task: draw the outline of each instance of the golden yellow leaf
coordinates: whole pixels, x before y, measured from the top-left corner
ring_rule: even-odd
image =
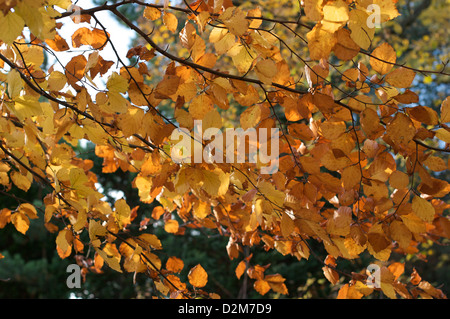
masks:
[[[146,244],[150,246],[150,248],[158,250],[163,248],[161,242],[156,235],[147,233],[146,233],[144,234],[139,235],[138,239]],[[145,247],[143,244],[142,247]]]
[[[8,93],[9,97],[13,99],[17,97],[20,93],[23,88],[24,84],[19,72],[13,69],[8,74],[6,78],[8,85]]]
[[[61,72],[57,71],[53,71],[50,75],[48,79],[48,90],[53,91],[58,91],[62,90],[65,86],[67,82],[66,76]]]
[[[204,219],[205,217],[209,215],[211,208],[210,210],[210,205],[209,205],[205,202],[199,200],[199,201],[194,204],[193,211],[194,216],[200,219]]]
[[[228,50],[227,54],[232,57],[233,62],[237,69],[240,73],[244,73],[248,72],[252,65],[257,55],[254,50],[243,45],[239,43],[237,43]]]
[[[56,244],[65,254],[69,248],[70,248],[72,244],[73,236],[72,232],[68,229],[62,229],[58,234],[56,240]]]
[[[348,27],[351,31],[350,37],[357,45],[363,49],[367,50],[370,46],[375,32],[375,28],[370,28],[367,23],[367,18],[368,20],[369,14],[361,7],[357,6],[354,10],[349,11],[349,16]]]
[[[13,183],[20,189],[26,192],[27,191],[28,191],[31,186],[32,181],[27,177],[16,171],[13,171],[10,175],[10,177]]]
[[[222,117],[219,112],[215,109],[212,109],[212,110],[205,114],[202,120],[202,126],[203,132],[209,128],[214,128],[221,129],[222,127]]]
[[[354,286],[357,291],[361,293],[365,296],[367,296],[371,294],[374,290],[373,288],[368,286],[360,281],[357,281]]]
[[[100,221],[95,221],[97,220],[90,219],[89,222],[89,226],[88,230],[90,239],[93,244],[96,239],[97,241],[98,236],[105,236],[107,233],[107,229],[102,225]],[[97,242],[96,242],[96,243],[100,244]]]
[[[333,51],[338,59],[346,61],[350,60],[356,56],[359,52],[360,48],[356,42],[351,38],[351,34],[349,30],[343,28],[338,30],[336,34],[337,40],[335,45]]]
[[[214,43],[214,47],[215,49],[217,54],[220,55],[225,53],[233,47],[236,42],[236,37],[232,33],[228,33],[219,40]],[[214,29],[215,30],[218,28]]]
[[[389,84],[395,87],[400,88],[408,88],[412,83],[415,77],[415,72],[410,69],[406,68],[400,67],[389,73],[387,75],[385,79]]]
[[[171,32],[175,32],[177,30],[178,24],[178,20],[176,16],[173,13],[165,11],[164,13],[163,20],[164,24]]]
[[[194,98],[189,105],[189,114],[195,119],[203,119],[204,116],[213,109],[213,103],[210,97],[209,97],[205,94],[201,94],[194,97]]]
[[[418,196],[415,196],[412,201],[412,209],[415,214],[424,221],[430,223],[434,220],[435,214],[435,210],[431,203],[425,199]]]
[[[349,11],[347,3],[342,0],[335,0],[337,1],[327,3],[323,8],[323,18],[321,22],[323,26],[323,30],[332,33],[336,32],[339,29],[348,21],[349,17]]]
[[[313,21],[318,21],[322,19],[323,13],[323,0],[305,0],[304,2],[304,6],[305,14],[307,19]]]
[[[405,224],[398,220],[394,220],[390,225],[390,234],[391,238],[397,242],[398,242],[400,248],[404,249],[408,248],[409,245],[412,239],[412,234],[409,229],[405,226]]]
[[[246,130],[250,128],[255,128],[257,124],[261,121],[261,117],[262,113],[260,105],[256,104],[258,105],[251,106],[244,110],[241,115],[240,118],[240,122],[242,129]]]
[[[128,80],[120,75],[116,72],[113,72],[108,79],[107,83],[106,85],[109,91],[116,93],[125,93],[128,89]]]
[[[219,16],[219,20],[223,21],[223,22],[227,27],[231,33],[237,36],[242,36],[247,31],[249,24],[248,20],[246,18],[246,13],[239,8],[235,7],[229,7]]]
[[[36,208],[31,204],[27,203],[23,203],[18,206],[17,211],[18,211],[25,214],[28,218],[33,219],[37,219],[38,217]]]
[[[412,213],[405,215],[401,215],[400,217],[408,229],[413,233],[420,234],[420,233],[424,233],[426,230],[426,226],[422,219],[419,218],[416,214]]]
[[[435,131],[436,135],[435,136],[439,139],[447,143],[450,143],[450,131],[444,128],[440,128]]]
[[[393,65],[396,61],[396,53],[394,49],[393,49],[391,45],[385,42],[379,46],[373,51],[369,61],[372,68],[378,73],[382,75],[386,74],[392,69]]]
[[[440,108],[441,120],[442,123],[446,123],[450,122],[450,97],[447,97],[442,103]]]
[[[189,283],[193,286],[197,288],[201,288],[205,286],[207,284],[208,280],[208,274],[200,264],[198,264],[189,271],[188,277]]]
[[[256,62],[255,71],[259,79],[262,82],[266,84],[271,84],[272,82],[273,77],[277,74],[278,71],[275,62],[269,59],[265,59],[267,60],[262,60],[257,63]]]
[[[224,173],[221,169],[217,168],[213,171],[203,170],[201,172],[201,188],[205,190],[211,197],[219,197],[224,195],[228,190],[229,185],[230,181],[230,176],[228,173]]]
[[[11,214],[11,221],[14,226],[15,226],[16,230],[23,234],[25,234],[29,228],[30,224],[30,222],[28,218],[25,214],[20,212],[16,212],[16,213]]]
[[[311,31],[306,34],[309,49],[310,57],[313,60],[328,59],[329,55],[331,52],[337,41],[335,34],[326,31],[322,28],[321,24],[317,24]]]
[[[13,103],[7,103],[6,106],[12,110],[19,120],[23,122],[26,118],[30,118],[38,115],[42,115],[42,110],[41,103],[35,97],[27,95],[23,95],[21,96],[17,96]]]
[[[396,5],[396,1],[388,0],[360,0],[362,1],[358,1],[362,7],[367,8],[371,5],[376,6],[376,8],[379,8],[380,22],[382,23],[393,19],[400,15],[397,9]],[[375,13],[377,12],[376,10]]]
[[[7,12],[6,17],[2,11],[0,14],[0,27],[2,31],[0,36],[0,40],[1,40],[7,44],[11,44],[21,34],[25,24],[24,20],[15,12]]]
[[[99,249],[96,249],[96,251],[101,258],[107,263],[110,268],[118,272],[122,273],[121,265],[120,264],[121,256],[115,245],[110,243],[107,243],[104,248],[103,250]]]
[[[169,293],[170,289],[170,288],[163,284],[162,282],[158,281],[154,281],[155,286],[158,291],[164,295],[167,295]]]
[[[387,283],[381,282],[380,287],[384,294],[391,299],[397,299],[395,290],[392,284],[391,283]]]
[[[161,17],[161,12],[159,9],[152,7],[145,7],[143,15],[146,18],[152,21],[153,21]]]

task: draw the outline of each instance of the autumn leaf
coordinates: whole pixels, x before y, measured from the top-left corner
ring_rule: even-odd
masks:
[[[170,219],[165,222],[164,228],[166,232],[171,233],[177,233],[179,229],[179,224],[177,220]]]
[[[337,40],[335,34],[327,31],[318,23],[308,34],[307,32],[308,45],[310,53],[310,58],[313,60],[327,59],[333,48]]]
[[[334,286],[339,280],[339,276],[337,272],[333,269],[329,267],[325,266],[321,269],[323,269],[324,274],[328,281],[330,281]]]
[[[264,296],[271,288],[268,282],[264,280],[260,279],[260,280],[255,281],[253,286],[256,291],[260,294]]]
[[[25,214],[20,212],[16,212],[16,213],[11,214],[11,221],[14,226],[15,226],[16,230],[25,235],[29,228],[30,224],[30,222],[28,218]]]
[[[207,284],[208,280],[208,275],[204,269],[199,263],[198,265],[194,266],[189,272],[188,277],[189,283],[193,286],[197,288],[201,288],[205,286]]]
[[[148,6],[150,7],[145,7],[143,15],[146,18],[153,21],[161,17],[161,12],[159,9],[152,7]]]
[[[369,15],[363,7],[356,7],[356,9],[350,11],[349,14],[348,27],[351,32],[350,36],[353,41],[359,46],[363,49],[367,50],[369,48],[375,33],[375,28],[370,28],[367,23]]]
[[[246,13],[238,8],[229,7],[219,17],[220,20],[223,21],[231,33],[237,36],[241,36],[247,31],[249,24],[246,18]]]
[[[416,130],[410,118],[402,113],[397,113],[393,120],[387,125],[386,129],[386,133],[394,142],[402,144],[406,144],[413,139],[416,132]]]
[[[430,223],[433,221],[435,214],[435,210],[431,203],[427,201],[427,200],[417,196],[415,196],[412,201],[412,209],[415,214],[420,218],[426,222]]]
[[[15,12],[11,12],[5,16],[6,15],[2,12],[0,16],[0,26],[3,30],[2,34],[0,38],[4,43],[10,44],[21,34],[23,29],[25,25],[25,21]]]
[[[81,8],[66,0],[0,0],[0,89],[2,93],[0,128],[0,195],[7,199],[0,208],[0,231],[10,228],[38,244],[28,229],[50,233],[58,257],[79,265],[85,282],[91,280],[89,274],[104,275],[107,267],[118,273],[130,273],[134,285],[149,277],[152,298],[186,299],[252,295],[248,289],[266,297],[317,297],[316,286],[302,283],[266,258],[273,253],[311,265],[311,260],[323,260],[321,267],[308,269],[311,278],[325,276],[318,283],[335,286],[337,299],[385,298],[446,298],[443,291],[415,269],[415,259],[434,267],[441,257],[429,258],[436,244],[450,237],[447,197],[450,189],[447,179],[450,109],[447,96],[439,94],[447,74],[435,53],[443,51],[442,33],[432,29],[443,24],[442,8],[414,6],[391,0],[333,0],[275,1],[238,3],[228,0],[165,1],[157,3],[133,2],[132,12],[126,12],[127,1]],[[226,238],[225,254],[237,264],[227,268],[218,251],[208,255],[217,267],[206,273],[193,241],[211,244],[217,238]],[[367,253],[379,267],[379,287],[370,286],[366,270],[346,267],[346,259],[359,266]],[[109,20],[100,20],[100,13],[106,11],[133,35],[117,35]],[[225,280],[235,276],[247,287],[236,292]],[[190,257],[173,249],[181,243]],[[267,264],[253,264],[254,260],[267,260]],[[186,139],[175,139],[181,131]]]
[[[178,24],[178,20],[176,16],[173,13],[169,12],[165,12],[163,16],[163,20],[164,24],[171,32],[175,32],[177,30]]]
[[[441,122],[444,123],[450,122],[450,100],[448,96],[442,103],[440,108],[441,114]]]
[[[372,68],[378,73],[382,75],[386,74],[392,69],[393,65],[396,61],[396,54],[393,48],[389,44],[385,42],[379,46],[373,51],[369,61]]]
[[[184,267],[184,262],[180,259],[176,257],[172,256],[171,258],[170,256],[166,263],[166,269],[175,273],[179,273]]]
[[[399,88],[408,88],[412,83],[415,77],[415,72],[409,69],[401,67],[401,68],[396,69],[386,75],[386,81],[393,86]]]

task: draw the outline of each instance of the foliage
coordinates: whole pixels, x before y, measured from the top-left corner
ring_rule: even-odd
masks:
[[[418,258],[425,260],[423,249],[448,243],[450,232],[448,212],[448,167],[450,107],[448,96],[425,106],[413,88],[414,81],[445,84],[450,74],[439,59],[449,53],[431,47],[432,58],[413,63],[412,35],[404,32],[410,24],[407,14],[403,21],[395,0],[267,1],[268,8],[253,2],[199,0],[177,4],[125,0],[101,4],[89,9],[71,6],[70,0],[16,0],[0,2],[1,50],[0,182],[3,194],[13,199],[0,210],[0,228],[29,236],[34,226],[53,234],[57,256],[65,261],[77,261],[85,279],[90,273],[150,279],[150,287],[144,287],[141,295],[165,298],[276,296],[325,297],[319,293],[304,293],[296,278],[296,268],[319,270],[330,284],[326,289],[321,280],[320,288],[339,298],[371,298],[382,295],[392,298],[446,298],[445,293],[409,263]],[[232,148],[232,159],[196,139],[210,128],[233,128],[258,129],[258,141],[247,141],[244,150]],[[115,61],[102,59],[102,50],[108,46],[117,52],[106,25],[96,15],[106,10],[137,34],[136,42],[125,57],[117,55]],[[182,154],[183,161],[176,160],[173,151],[176,142],[171,133],[183,127],[191,145],[206,154],[199,163],[195,154]],[[201,254],[204,244],[233,262],[220,263]],[[373,5],[380,9],[378,18],[387,31],[381,34],[370,26]],[[366,270],[370,263],[379,266],[380,284],[375,286],[367,280],[373,275]],[[261,149],[269,149],[276,157],[269,173]],[[23,200],[20,195],[38,187],[37,201]],[[0,262],[7,268],[14,256],[6,252]],[[64,25],[76,25],[72,35],[59,32]],[[120,190],[124,198],[106,194],[101,189]],[[178,250],[164,250],[168,241],[178,242]],[[95,154],[83,155],[85,141]],[[43,265],[36,262],[33,268],[38,274]],[[224,286],[218,277],[232,278]],[[0,276],[13,276],[13,272],[0,272]],[[234,140],[225,140],[223,145],[234,145]],[[68,63],[58,57],[69,54]],[[403,48],[395,38],[405,39]],[[256,162],[252,146],[258,147]],[[140,18],[129,18],[130,11]],[[293,257],[297,263],[283,261]],[[216,143],[222,135],[214,134]]]

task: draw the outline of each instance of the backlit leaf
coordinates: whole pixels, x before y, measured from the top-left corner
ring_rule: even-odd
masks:
[[[197,288],[201,288],[205,286],[207,284],[208,280],[208,275],[204,269],[200,264],[198,264],[190,270],[188,275],[189,283],[195,287]]]
[[[396,61],[396,54],[392,46],[385,42],[379,46],[372,52],[372,56],[370,58],[370,64],[375,71],[382,75],[386,74],[392,69],[393,65]]]

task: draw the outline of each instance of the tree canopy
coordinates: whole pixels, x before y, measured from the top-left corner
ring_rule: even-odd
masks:
[[[257,1],[209,0],[186,1],[151,1],[129,0],[99,2],[90,8],[67,0],[0,0],[0,88],[1,92],[0,145],[0,180],[1,188],[0,233],[12,229],[25,238],[33,226],[52,236],[53,248],[61,260],[81,266],[83,278],[94,276],[133,274],[134,281],[149,279],[148,295],[163,298],[196,298],[247,297],[251,286],[257,296],[296,296],[294,274],[283,274],[276,264],[277,257],[291,258],[306,268],[308,263],[318,269],[339,298],[371,298],[376,294],[392,298],[446,298],[445,289],[430,283],[426,273],[419,273],[412,263],[416,259],[426,260],[421,248],[446,247],[450,235],[448,165],[450,146],[450,100],[448,96],[448,48],[445,37],[448,7],[444,1],[349,0]],[[200,255],[205,240],[214,243],[214,249],[223,250],[234,267],[219,275],[243,282],[241,291],[229,291],[217,277],[221,261]],[[105,11],[136,35],[123,57],[117,49],[124,44],[112,41],[109,24],[97,16]],[[13,256],[0,254],[0,268]],[[105,47],[113,51],[113,59],[103,58]],[[184,252],[195,249],[197,256]],[[70,34],[61,30],[70,26]]]

